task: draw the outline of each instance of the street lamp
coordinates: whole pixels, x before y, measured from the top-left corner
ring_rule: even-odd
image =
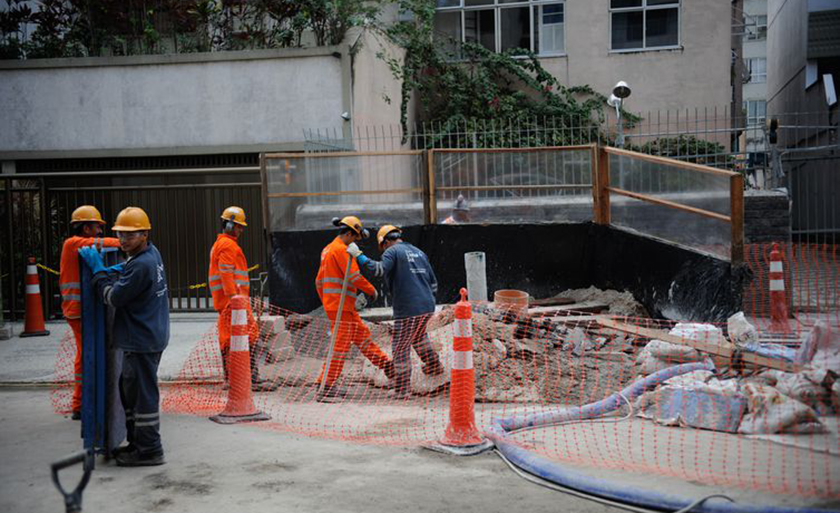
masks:
[[[624,138],[622,121],[621,116],[621,109],[625,98],[629,97],[631,93],[631,89],[625,81],[619,81],[613,88],[611,96],[607,101],[607,104],[615,108],[617,119],[617,129],[616,146],[623,148],[624,146]]]

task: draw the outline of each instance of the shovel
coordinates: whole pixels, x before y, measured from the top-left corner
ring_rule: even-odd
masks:
[[[66,513],[74,513],[82,511],[82,493],[88,482],[95,465],[94,454],[93,449],[87,449],[82,451],[75,453],[51,464],[51,473],[53,482],[64,498]],[[83,463],[84,473],[80,481],[74,490],[70,492],[66,491],[61,484],[58,474],[61,470],[74,465],[78,463]]]

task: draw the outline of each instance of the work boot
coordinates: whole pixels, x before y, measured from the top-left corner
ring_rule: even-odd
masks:
[[[318,392],[316,395],[316,401],[321,402],[331,402],[337,399],[343,398],[347,395],[347,391],[345,388],[337,386],[336,384],[325,386],[323,390]]]
[[[395,377],[395,367],[394,369],[393,361],[388,361],[382,368],[382,369],[386,376],[389,380],[393,380]]]
[[[73,410],[71,414],[71,420],[76,421],[80,421],[81,419],[81,412],[78,410]]]
[[[428,364],[424,364],[422,368],[423,373],[428,376],[438,376],[444,373],[445,370],[438,359]]]
[[[130,442],[126,445],[115,448],[112,452],[112,455],[115,459],[118,455],[137,451],[136,446]]]
[[[141,453],[136,449],[129,452],[124,452],[116,456],[115,458],[117,466],[126,467],[155,466],[166,464],[165,463],[164,455],[162,451],[146,454]]]

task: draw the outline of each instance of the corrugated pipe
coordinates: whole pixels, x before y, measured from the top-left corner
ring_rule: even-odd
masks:
[[[633,383],[621,391],[600,401],[586,405],[557,411],[515,416],[501,419],[494,419],[489,430],[485,433],[495,444],[497,449],[510,462],[531,474],[564,487],[623,503],[656,510],[685,511],[690,507],[690,511],[709,513],[826,513],[824,509],[783,507],[741,504],[717,500],[713,497],[701,502],[648,490],[641,490],[634,486],[626,486],[614,481],[608,481],[565,468],[559,464],[521,447],[506,438],[516,430],[550,426],[565,422],[593,419],[618,409],[624,402],[624,398],[631,402],[647,390],[651,389],[673,377],[699,370],[715,371],[713,363],[707,360],[706,362],[682,364],[659,371]]]

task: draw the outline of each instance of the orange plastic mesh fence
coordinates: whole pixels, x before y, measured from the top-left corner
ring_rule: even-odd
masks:
[[[785,295],[791,317],[789,323],[789,331],[794,334],[800,333],[818,320],[824,320],[836,327],[840,326],[840,247],[835,244],[778,243],[782,257],[784,273]],[[745,246],[745,261],[753,275],[752,281],[745,287],[743,299],[743,310],[760,329],[770,329],[770,299],[769,278],[770,255],[773,243],[751,244]]]
[[[61,339],[54,367],[54,384],[51,390],[51,402],[56,413],[66,414],[71,412],[71,402],[73,391],[75,376],[74,362],[76,350],[75,339],[71,330],[67,328]]]
[[[641,376],[684,362],[705,362],[717,372],[701,371],[673,379],[601,417],[513,433],[511,439],[547,457],[580,467],[660,474],[711,485],[725,485],[801,496],[840,497],[840,444],[838,418],[840,384],[828,366],[834,365],[838,331],[825,330],[813,342],[819,368],[797,373],[777,371],[729,342],[726,326],[686,324],[565,312],[550,317],[534,318],[473,304],[473,323],[476,425],[483,431],[497,418],[540,413],[597,402],[618,392]],[[330,322],[326,317],[294,314],[271,307],[258,314],[259,333],[253,332],[253,355],[264,383],[253,395],[256,408],[272,416],[260,427],[343,440],[412,446],[441,440],[449,419],[449,378],[453,363],[454,309],[448,306],[431,318],[414,318],[396,323],[341,320],[336,354],[348,349],[345,359],[332,362],[345,363],[335,384],[347,393],[342,397],[326,397],[327,402],[317,402],[318,382],[331,340]],[[165,412],[212,415],[225,408],[227,394],[217,333],[213,329],[193,350],[177,382],[167,388],[163,398]],[[410,344],[410,397],[399,399],[382,370],[379,349],[391,358],[393,338],[403,347]],[[794,358],[799,347],[771,346],[779,355]],[[792,365],[783,358],[772,358],[769,366]],[[434,352],[430,354],[424,331]]]
[[[640,377],[681,363],[698,362],[714,367],[715,372],[699,371],[673,379],[640,396],[621,399],[622,406],[595,419],[583,419],[511,433],[508,438],[548,458],[594,472],[637,472],[678,478],[708,485],[737,487],[787,495],[840,498],[840,383],[838,379],[840,331],[826,326],[790,345],[769,346],[772,358],[765,360],[731,343],[749,344],[751,335],[723,325],[700,325],[557,311],[543,318],[494,309],[491,304],[476,304],[472,314],[475,384],[475,423],[482,432],[496,419],[525,414],[539,414],[592,403],[614,395]],[[441,440],[449,420],[449,380],[453,363],[454,309],[449,305],[433,316],[400,321],[368,322],[346,314],[340,324],[330,374],[338,377],[333,392],[343,388],[344,396],[330,395],[317,402],[318,382],[332,339],[331,324],[325,315],[300,315],[253,302],[252,358],[263,381],[253,393],[254,405],[272,419],[255,425],[275,430],[349,441],[398,445],[418,445]],[[209,321],[206,335],[195,343],[177,379],[161,384],[164,412],[208,416],[224,411],[228,393],[216,322]],[[392,385],[407,369],[398,358],[397,379],[392,382],[378,366],[388,367],[395,338],[403,356],[407,353],[411,368],[408,398],[396,397]],[[64,337],[58,359],[57,376],[72,380],[73,337]],[[68,411],[71,387],[59,384],[52,396],[57,411]],[[787,359],[803,357],[813,363],[801,369],[792,369]]]

